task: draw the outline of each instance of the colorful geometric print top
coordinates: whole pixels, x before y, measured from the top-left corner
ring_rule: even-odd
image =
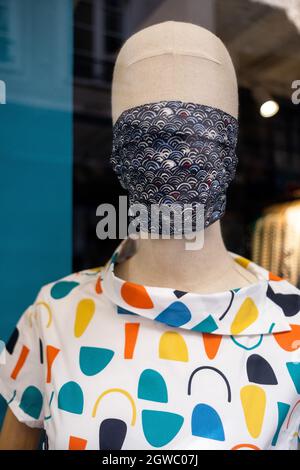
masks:
[[[209,294],[188,293],[168,288],[144,286],[125,281],[115,276],[113,266],[127,256],[132,256],[130,238],[122,242],[104,267],[74,273],[42,287],[33,303],[25,310],[6,346],[6,364],[0,365],[0,391],[19,420],[32,427],[44,427],[46,431],[45,449],[254,449],[297,449],[300,416],[300,291],[285,280],[277,277],[251,261],[229,252],[233,258],[257,276],[258,282],[245,287]]]

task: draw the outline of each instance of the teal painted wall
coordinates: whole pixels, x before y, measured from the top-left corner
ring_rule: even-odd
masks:
[[[41,286],[71,272],[72,266],[72,94],[72,38],[73,0],[0,0],[0,79],[6,84],[6,104],[0,104],[0,282],[1,286],[0,339],[6,341],[11,333],[18,318],[33,300]],[[5,407],[1,400],[2,416]]]

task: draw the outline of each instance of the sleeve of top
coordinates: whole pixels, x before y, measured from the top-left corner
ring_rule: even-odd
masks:
[[[43,398],[44,382],[43,353],[41,347],[41,341],[39,337],[38,316],[38,309],[41,302],[41,288],[33,304],[29,305],[23,313],[18,321],[14,330],[1,354],[0,369],[0,393],[4,398],[8,405],[19,421],[31,427],[43,428]]]

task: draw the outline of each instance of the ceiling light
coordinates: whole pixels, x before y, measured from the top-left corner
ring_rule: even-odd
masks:
[[[266,117],[265,118],[274,116],[278,111],[279,110],[279,106],[277,102],[273,100],[267,100],[269,101],[265,101],[260,107],[260,113],[262,117]]]
[[[279,110],[279,106],[278,104],[263,87],[257,87],[252,90],[252,92],[253,96],[259,107],[260,113],[262,117],[266,118],[274,116]]]

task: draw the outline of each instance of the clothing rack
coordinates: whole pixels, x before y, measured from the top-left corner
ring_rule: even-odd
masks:
[[[253,261],[277,275],[286,279],[293,284],[300,288],[300,199],[297,199],[282,203],[275,204],[264,209],[262,216],[257,219],[253,230],[251,243],[252,257]]]

